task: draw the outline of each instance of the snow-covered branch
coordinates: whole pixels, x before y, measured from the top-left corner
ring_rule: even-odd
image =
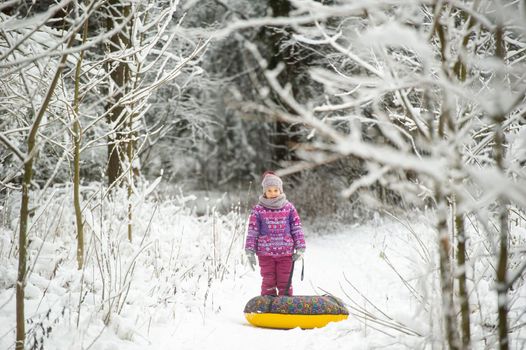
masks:
[[[7,147],[23,162],[24,162],[26,157],[25,157],[24,153],[17,148],[4,134],[5,133],[0,132],[0,141]]]

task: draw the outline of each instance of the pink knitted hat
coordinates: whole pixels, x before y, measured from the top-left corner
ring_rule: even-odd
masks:
[[[273,186],[278,187],[281,193],[283,193],[283,184],[281,179],[274,172],[270,171],[266,171],[263,175],[262,185],[264,192],[268,187]]]

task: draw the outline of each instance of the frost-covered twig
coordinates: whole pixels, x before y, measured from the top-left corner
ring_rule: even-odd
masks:
[[[386,210],[382,210],[383,212],[404,226],[410,232],[412,236],[416,241],[421,249],[422,253],[420,255],[424,261],[424,262],[428,263],[432,261],[430,252],[420,237],[415,231],[411,225],[407,220],[402,220],[402,219]]]
[[[375,329],[382,332],[386,331],[382,329],[391,329],[407,335],[418,336],[422,336],[422,335],[400,322],[395,320],[383,312],[362,293],[345,277],[346,282],[369,304],[382,315],[385,319],[372,313],[365,307],[360,306],[342,287],[343,292],[354,305],[347,305],[353,312],[351,312],[357,319],[372,322],[379,328],[375,328]]]
[[[26,160],[26,157],[23,152],[18,149],[4,134],[5,133],[0,132],[0,141],[8,148],[23,162]]]

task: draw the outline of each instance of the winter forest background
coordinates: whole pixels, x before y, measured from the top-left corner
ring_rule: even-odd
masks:
[[[526,349],[526,1],[514,0],[5,0],[0,7],[0,349],[32,349],[245,348],[239,335],[254,340],[251,347],[265,346],[270,336],[295,348],[492,349]],[[329,275],[325,288],[342,297],[352,312],[349,320],[314,331],[266,331],[247,326],[241,313],[245,302],[258,291],[258,275],[249,269],[242,251],[248,213],[259,192],[262,171],[274,168],[285,181],[285,191],[301,215],[307,236],[307,259],[318,282]],[[300,285],[296,288],[310,294],[325,291]]]

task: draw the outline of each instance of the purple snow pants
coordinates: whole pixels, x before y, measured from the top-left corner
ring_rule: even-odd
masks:
[[[261,274],[262,278],[261,295],[276,295],[276,286],[280,295],[285,295],[286,290],[292,266],[292,256],[277,257],[267,256],[258,256]],[[289,295],[292,295],[292,284],[289,290]]]

